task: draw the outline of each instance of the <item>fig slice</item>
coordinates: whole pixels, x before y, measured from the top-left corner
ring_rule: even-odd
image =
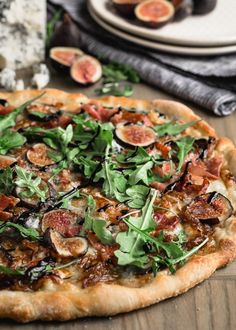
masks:
[[[162,26],[172,19],[175,13],[175,10],[173,4],[166,0],[146,0],[139,3],[135,9],[135,15],[139,21],[153,28],[157,28]]]
[[[117,10],[122,16],[133,16],[134,14],[134,10],[137,4],[145,0],[112,0],[112,2],[114,6]]]
[[[50,49],[49,57],[54,68],[59,71],[69,71],[69,69],[73,63],[76,59],[84,54],[79,48],[63,47],[55,47]]]
[[[62,235],[53,229],[47,229],[45,233],[44,237],[47,243],[49,243],[52,248],[57,252],[59,256],[64,257],[78,257],[85,254],[87,252],[88,248],[88,242],[85,238],[81,237],[64,238]]]
[[[0,169],[3,169],[8,167],[15,163],[17,160],[16,158],[9,156],[4,155],[0,155]]]
[[[44,233],[48,228],[56,229],[55,230],[61,234],[66,237],[73,237],[79,233],[80,229],[78,225],[77,224],[78,217],[75,213],[65,209],[57,209],[48,212],[44,214],[41,224],[41,228]]]
[[[95,58],[91,56],[87,55],[84,55],[76,59],[71,67],[71,69],[70,73],[73,80],[83,85],[86,85],[94,83],[98,81],[102,76],[102,67],[100,62]]]
[[[30,162],[35,165],[41,167],[47,166],[55,164],[55,162],[51,159],[49,158],[48,154],[47,154],[50,149],[43,143],[36,143],[38,144],[34,144],[27,152],[27,158],[29,161]]]
[[[122,142],[127,145],[135,146],[146,147],[152,144],[156,141],[156,135],[154,131],[149,127],[136,125],[127,125],[119,124],[121,125],[117,125],[116,130],[115,132],[118,139]]]

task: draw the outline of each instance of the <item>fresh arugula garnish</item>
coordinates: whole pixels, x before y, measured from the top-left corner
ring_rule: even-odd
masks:
[[[84,221],[82,229],[80,233],[80,234],[84,236],[86,230],[92,230],[93,222],[93,213],[95,212],[96,204],[95,200],[94,199],[91,195],[83,194],[82,195],[87,198],[87,207],[85,211]]]
[[[40,199],[43,203],[46,199],[46,193],[48,189],[48,187],[46,186],[42,188],[40,186],[41,182],[41,178],[37,176],[33,173],[26,170],[16,165],[15,169],[17,176],[15,183],[18,187],[22,188],[22,193],[21,191],[20,196],[24,198],[24,197],[29,198],[36,194]]]
[[[152,174],[151,170],[153,166],[153,162],[152,161],[148,161],[148,162],[142,165],[137,165],[135,169],[128,169],[124,171],[125,174],[129,176],[128,181],[128,182],[131,186],[137,184],[137,183],[142,182],[146,185],[150,184],[149,183],[149,179],[151,178]]]
[[[208,238],[199,245],[191,250],[186,252],[182,246],[185,240],[182,232],[179,234],[176,240],[167,243],[164,239],[164,232],[162,232],[156,237],[151,236],[151,232],[155,229],[155,224],[152,218],[153,206],[158,192],[152,190],[146,203],[142,209],[142,215],[139,217],[131,217],[122,220],[127,224],[129,228],[128,232],[119,232],[116,238],[116,242],[120,245],[120,249],[114,252],[118,260],[118,264],[123,266],[128,265],[133,265],[142,268],[148,268],[151,261],[154,274],[154,276],[161,265],[168,267],[171,272],[175,271],[175,265],[185,260],[199,250],[208,240]],[[149,252],[146,252],[145,247],[148,242],[149,246]]]
[[[117,83],[104,83],[102,87],[95,90],[95,93],[98,95],[105,95],[122,96],[128,97],[132,95],[133,95],[133,89],[131,85],[127,84],[121,87],[120,84],[120,83],[115,82]]]
[[[24,271],[23,269],[19,268],[15,269],[2,265],[0,265],[0,273],[2,273],[12,276],[23,276],[25,272]]]
[[[9,167],[0,171],[0,193],[5,193],[3,194],[9,195],[11,194],[14,188],[13,177],[13,170]]]
[[[140,82],[140,78],[137,72],[130,65],[113,62],[106,65],[103,65],[103,75],[105,79],[105,82],[117,82],[126,80],[134,83],[138,83]]]
[[[132,230],[127,231],[129,232],[119,232],[116,238],[116,241],[120,246],[119,250],[115,251],[115,254],[118,259],[118,265],[133,265],[137,266],[141,268],[145,268],[149,261],[149,259],[145,252],[143,247],[145,242],[139,232]],[[157,196],[157,191],[152,190],[142,210],[142,215],[139,217],[129,217],[128,224],[132,224],[136,227],[141,231],[145,231],[151,228],[154,228],[154,223],[152,219],[153,205]]]
[[[126,154],[118,154],[116,158],[117,161],[121,163],[128,164],[134,164],[138,165],[143,164],[153,159],[152,158],[148,153],[147,153],[145,149],[141,147],[137,147],[135,151],[128,151],[128,153]]]
[[[126,202],[129,207],[134,208],[138,208],[136,209],[142,208],[145,204],[146,199],[150,191],[150,188],[147,187],[142,185],[134,185],[127,189],[126,190],[127,201]]]
[[[125,96],[127,97],[133,95],[133,89],[131,85],[125,84],[121,85],[121,82],[128,81],[133,82],[131,83],[136,83],[140,82],[140,78],[138,74],[130,65],[116,63],[114,62],[103,66],[103,83],[102,87],[95,90],[98,95],[104,95],[108,94],[116,96]]]
[[[35,229],[31,228],[27,228],[22,225],[16,223],[10,222],[6,222],[0,221],[0,234],[5,233],[5,231],[6,231],[11,228],[14,229],[19,232],[19,233],[23,238],[27,238],[32,240],[36,240],[39,239],[39,232]]]
[[[91,178],[93,174],[94,174],[97,169],[100,162],[96,161],[97,160],[92,160],[90,156],[81,156],[77,159],[74,159],[74,163],[79,166],[79,167],[83,172],[84,176],[87,178]]]
[[[114,241],[114,239],[110,231],[106,228],[107,224],[107,221],[102,219],[95,219],[94,221],[93,219],[93,224],[92,228],[94,232],[103,244],[112,244]]]
[[[6,115],[1,115],[0,118],[0,132],[6,129],[14,126],[16,121],[17,116],[23,112],[28,106],[38,99],[42,97],[45,93],[43,93],[38,96],[26,102],[14,110],[10,113]]]
[[[192,150],[195,139],[194,138],[189,136],[186,136],[176,141],[175,142],[178,148],[177,155],[177,156],[179,163],[177,168],[177,172],[180,171],[184,162],[185,158],[191,150]]]
[[[154,129],[158,136],[159,137],[161,137],[165,135],[170,135],[174,136],[179,134],[186,130],[188,128],[195,125],[195,124],[199,122],[199,120],[195,121],[194,121],[184,124],[180,124],[174,121],[172,121],[159,125],[155,126]]]
[[[106,150],[106,154],[104,162],[102,169],[98,172],[97,171],[96,175],[94,179],[94,182],[98,182],[100,179],[104,179],[103,185],[103,189],[107,197],[114,197],[121,202],[124,201],[123,193],[125,192],[127,181],[122,173],[117,170],[116,164],[114,164],[109,156],[109,154],[110,146],[107,146]]]
[[[26,142],[26,138],[21,134],[20,133],[9,130],[5,130],[0,137],[0,155],[4,155],[8,153],[8,151],[14,148],[22,146]]]

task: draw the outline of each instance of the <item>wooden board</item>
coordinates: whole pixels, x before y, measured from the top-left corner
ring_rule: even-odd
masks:
[[[64,323],[54,322],[49,322],[45,323],[41,322],[31,323],[23,326],[10,321],[2,321],[0,327],[5,330],[16,330],[20,329],[29,330],[52,330],[56,329],[63,330],[101,330],[105,329],[112,330],[145,330],[147,329],[160,330],[236,330],[236,261],[227,267],[218,271],[208,280],[182,295],[178,297],[169,299],[165,301],[147,308],[127,314],[120,315],[110,318],[94,318],[78,320]],[[220,118],[204,110],[190,104],[185,103],[205,119],[215,128],[219,134],[229,137],[236,143],[236,113],[228,117]],[[70,80],[63,77],[59,78],[53,76],[49,87],[57,88],[73,92],[81,92],[91,97],[95,97],[94,91],[95,87],[80,89]],[[149,86],[141,84],[135,86],[135,90],[134,97],[148,99],[163,98],[170,99],[174,98]]]

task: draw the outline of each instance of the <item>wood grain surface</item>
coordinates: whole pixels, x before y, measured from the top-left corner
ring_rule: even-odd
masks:
[[[0,323],[0,327],[5,330],[16,330],[20,329],[31,330],[51,330],[55,329],[66,330],[101,330],[105,329],[112,330],[144,330],[148,329],[159,330],[232,330],[236,329],[236,261],[225,268],[217,271],[212,277],[201,284],[182,295],[141,310],[126,314],[120,315],[110,318],[92,318],[73,321],[64,323],[54,322],[37,322],[24,325],[19,325],[11,321],[5,320]],[[211,113],[190,104],[184,102],[205,119],[216,129],[219,134],[231,138],[236,144],[236,112],[228,117],[220,118],[215,116]],[[80,89],[71,81],[64,77],[53,76],[49,87],[57,88],[72,92],[81,92],[91,97],[95,97],[94,91],[95,87]],[[135,85],[135,90],[134,97],[138,98],[149,99],[164,98],[178,100],[152,87],[143,84]]]

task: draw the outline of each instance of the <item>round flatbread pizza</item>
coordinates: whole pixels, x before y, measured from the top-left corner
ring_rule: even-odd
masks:
[[[109,97],[93,100],[81,94],[69,94],[59,90],[48,89],[44,91],[26,91],[0,94],[0,317],[26,322],[36,320],[67,320],[89,316],[108,316],[139,309],[184,292],[211,276],[214,271],[232,261],[236,255],[236,150],[230,139],[218,137],[214,129],[185,106],[177,102],[162,100],[147,101],[115,97]]]

